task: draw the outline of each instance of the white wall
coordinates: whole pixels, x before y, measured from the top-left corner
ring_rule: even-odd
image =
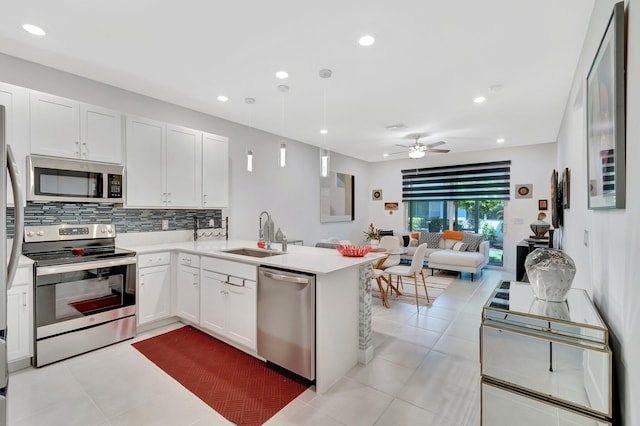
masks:
[[[360,242],[368,222],[368,202],[367,185],[369,168],[366,162],[332,153],[331,158],[331,170],[354,174],[356,187],[355,208],[356,220],[352,222],[330,223],[320,223],[319,191],[320,185],[318,148],[295,141],[288,141],[287,167],[280,168],[277,162],[280,138],[274,135],[195,111],[13,57],[0,54],[0,81],[41,91],[129,113],[229,137],[230,173],[230,238],[257,239],[259,213],[265,209],[271,214],[276,226],[287,232],[288,239],[303,239],[306,245],[312,245],[320,239],[332,236]],[[250,147],[254,154],[254,173],[246,172],[246,151]]]
[[[635,167],[635,162],[640,156],[640,119],[640,39],[640,0],[627,0],[628,26],[627,51],[626,156],[627,160],[626,193],[626,208],[622,210],[587,210],[587,197],[585,84],[587,75],[615,2],[611,0],[599,0],[595,5],[581,57],[576,73],[558,139],[558,167],[569,167],[572,172],[572,208],[565,213],[564,247],[577,264],[577,270],[574,286],[587,288],[612,333],[612,344],[614,352],[614,368],[619,396],[614,402],[614,407],[620,407],[622,417],[621,424],[640,425],[640,343],[636,333],[640,328],[640,288],[638,281],[640,274],[640,202],[640,168]],[[588,247],[583,244],[585,230],[590,234]]]
[[[405,159],[371,164],[369,196],[369,215],[376,228],[404,231],[406,222],[404,205],[402,203],[402,177],[401,170],[406,169],[497,161],[511,160],[511,200],[505,202],[504,238],[504,268],[515,273],[516,243],[531,235],[529,224],[537,218],[539,198],[550,201],[550,179],[556,158],[556,143],[511,148],[508,147],[480,152],[470,152],[429,155],[417,160]],[[514,199],[514,184],[533,184],[532,199]],[[384,208],[384,202],[400,202],[399,209],[391,215]],[[375,201],[370,198],[373,189],[382,189],[383,200]]]

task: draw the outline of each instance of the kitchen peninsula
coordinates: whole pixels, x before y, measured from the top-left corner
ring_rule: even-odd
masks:
[[[256,271],[258,266],[266,266],[315,275],[316,389],[317,393],[324,393],[358,362],[367,363],[373,356],[371,325],[371,263],[385,255],[374,253],[358,258],[341,256],[336,250],[290,245],[286,253],[279,252],[280,244],[273,244],[277,250],[271,250],[275,255],[260,257],[229,253],[228,250],[245,248],[256,249],[256,242],[244,240],[205,240],[142,245],[124,241],[118,245],[138,252],[138,265],[141,276],[138,283],[138,301],[144,305],[145,295],[151,281],[162,282],[160,271],[164,271],[165,288],[170,290],[170,307],[166,307],[161,315],[150,317],[139,303],[137,320],[141,326],[146,318],[157,319],[178,318],[194,325],[256,357],[255,334],[256,324],[255,305]],[[233,272],[222,273],[240,277],[243,283],[249,283],[245,289],[249,292],[242,305],[245,315],[227,311],[229,315],[237,315],[232,319],[226,320],[230,327],[244,327],[226,332],[222,329],[206,325],[213,323],[206,319],[218,306],[208,302],[202,303],[205,296],[205,280],[221,268],[230,268]],[[190,295],[180,297],[180,278],[186,275],[189,281],[185,288]],[[156,275],[150,279],[143,278],[145,269]],[[161,305],[156,294],[153,298],[153,306]],[[166,281],[177,284],[167,286]],[[193,308],[180,308],[185,304]],[[169,267],[174,271],[168,276]]]

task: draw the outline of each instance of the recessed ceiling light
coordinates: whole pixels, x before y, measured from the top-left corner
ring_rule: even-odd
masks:
[[[505,141],[505,139],[503,138],[499,138],[495,141],[498,143],[504,143]]]
[[[321,128],[320,133],[324,135],[328,134],[328,130],[326,129],[322,129]]]
[[[222,102],[226,102],[230,99],[227,96],[223,95],[219,95],[217,98],[218,101]]]
[[[481,96],[475,98],[474,97],[473,102],[478,103],[483,103],[486,99],[485,97]]]
[[[375,39],[373,36],[369,35],[366,35],[359,38],[358,42],[360,45],[365,47],[373,45],[375,43]]]
[[[388,153],[384,153],[383,155],[384,157],[388,157],[390,155]]]
[[[250,104],[254,104],[256,101],[256,99],[251,97],[248,97],[244,99],[245,103]]]
[[[278,79],[284,79],[288,78],[289,74],[285,71],[279,71],[275,74]]]
[[[31,34],[39,36],[43,36],[47,33],[41,28],[37,26],[30,24],[25,24],[21,26],[23,29]]]

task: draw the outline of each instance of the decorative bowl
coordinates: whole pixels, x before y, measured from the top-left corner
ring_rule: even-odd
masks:
[[[534,236],[537,238],[544,238],[545,234],[549,231],[550,227],[550,224],[544,221],[540,220],[537,220],[530,224],[530,229],[534,232]]]
[[[343,256],[350,257],[362,257],[369,253],[371,249],[371,246],[349,245],[338,245],[336,248],[338,252],[340,252]]]

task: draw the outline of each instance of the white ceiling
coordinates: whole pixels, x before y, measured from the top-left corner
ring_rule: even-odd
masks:
[[[7,0],[0,2],[0,52],[15,56],[277,134],[314,145],[371,162],[384,160],[383,154],[402,150],[394,144],[411,142],[405,136],[416,132],[430,134],[422,142],[448,141],[443,147],[455,152],[496,148],[496,138],[507,139],[500,147],[555,142],[591,12],[595,0],[403,0],[247,1],[184,0],[179,2],[150,0],[112,0],[99,2],[82,0]],[[23,23],[39,24],[48,34],[44,37],[33,36],[20,29]],[[360,47],[356,41],[363,34],[373,34],[377,41],[372,47]],[[325,67],[334,71],[331,79],[321,79],[317,72]],[[392,132],[384,127],[401,122],[408,128]],[[273,75],[279,70],[286,70],[291,77],[283,81]],[[291,90],[284,95],[276,89],[279,84],[289,84]],[[329,135],[320,135],[325,113]],[[481,95],[488,99],[482,104],[474,104],[471,99]],[[224,104],[215,99],[222,93],[231,99]],[[244,103],[246,96],[257,99],[254,105]],[[404,158],[404,153],[387,158]]]

